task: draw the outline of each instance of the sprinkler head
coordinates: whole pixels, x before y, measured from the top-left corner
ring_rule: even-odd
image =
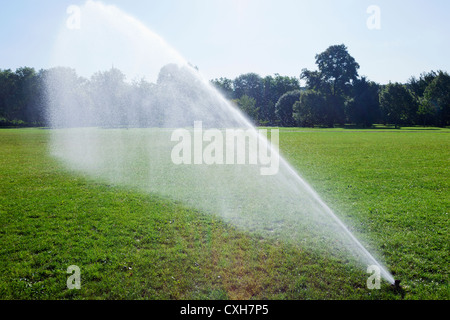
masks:
[[[395,290],[399,290],[401,288],[400,285],[401,280],[395,280],[393,285]]]

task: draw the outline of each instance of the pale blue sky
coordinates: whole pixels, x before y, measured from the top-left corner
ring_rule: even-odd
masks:
[[[298,77],[303,68],[316,69],[314,55],[321,52],[331,45],[344,43],[351,54],[361,66],[360,74],[380,83],[391,81],[405,82],[411,76],[419,76],[421,72],[440,69],[450,71],[450,1],[443,0],[233,0],[106,0],[102,3],[115,5],[142,22],[149,28],[159,34],[187,60],[196,65],[207,78],[225,77],[232,78],[247,72],[256,72],[262,76],[278,74]],[[37,69],[49,67],[50,53],[59,30],[68,18],[66,10],[69,5],[82,5],[85,1],[69,0],[0,0],[0,69],[14,69],[21,66],[31,66]],[[380,30],[369,30],[365,22],[371,16],[366,11],[371,4],[380,7]]]

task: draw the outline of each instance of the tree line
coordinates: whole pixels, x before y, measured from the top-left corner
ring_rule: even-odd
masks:
[[[45,122],[44,115],[44,98],[42,94],[44,91],[44,83],[42,80],[44,71],[36,72],[34,68],[26,67],[20,67],[13,72],[9,69],[3,70],[0,69],[0,126],[43,126]]]
[[[422,73],[418,78],[412,77],[405,83],[390,83],[382,85],[357,74],[360,66],[349,53],[345,45],[334,45],[315,56],[317,71],[302,69],[299,78],[276,75],[262,77],[255,73],[242,74],[234,79],[222,78],[210,80],[211,84],[246,114],[256,125],[281,126],[299,126],[304,127],[323,126],[332,127],[336,125],[353,124],[363,127],[369,127],[376,123],[399,125],[450,126],[450,75],[441,70]],[[189,112],[180,100],[188,99],[195,103],[195,96],[208,95],[187,71],[172,65],[162,67],[156,83],[150,83],[143,79],[129,83],[125,81],[125,75],[116,68],[95,74],[89,79],[78,76],[73,69],[61,67],[38,71],[29,67],[0,70],[0,126],[48,126],[47,108],[50,96],[62,103],[72,104],[83,114],[89,114],[92,119],[88,125],[100,125],[119,126],[125,124],[140,126],[159,126],[169,118],[175,119],[177,110],[182,110],[184,119]],[[67,114],[67,118],[60,121],[63,126],[65,120],[77,125],[73,115]],[[178,100],[172,93],[174,89],[183,93]],[[304,86],[300,86],[300,80],[304,82]],[[203,103],[213,103],[211,99]],[[173,126],[178,122],[172,121]]]
[[[213,79],[212,83],[247,114],[256,123],[262,125],[295,126],[305,127],[322,126],[332,127],[336,125],[352,124],[363,127],[369,127],[376,123],[399,126],[404,125],[444,126],[450,125],[450,75],[442,70],[422,73],[419,78],[413,76],[405,83],[390,83],[382,85],[357,74],[360,66],[348,52],[347,48],[344,44],[331,46],[315,57],[318,71],[303,69],[299,78],[283,77],[279,75],[262,77],[254,73],[241,75],[233,80],[225,78]],[[301,88],[299,79],[304,81],[306,85]]]

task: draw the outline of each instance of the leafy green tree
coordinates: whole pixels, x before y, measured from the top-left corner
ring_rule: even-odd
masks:
[[[92,75],[90,82],[90,87],[92,91],[92,100],[94,103],[94,110],[96,110],[97,119],[101,121],[103,126],[109,127],[124,126],[129,125],[128,114],[127,92],[128,88],[125,82],[125,76],[118,68],[111,68],[110,70],[104,71],[100,71]]]
[[[434,105],[424,97],[420,97],[416,100],[418,101],[418,106],[417,117],[420,124],[424,126],[432,125],[436,125],[437,121],[437,111]]]
[[[238,99],[244,95],[246,95],[256,100],[256,107],[262,106],[263,98],[263,93],[264,89],[263,79],[258,74],[254,73],[248,73],[239,76],[233,80],[234,95],[234,99]]]
[[[434,108],[437,119],[437,124],[440,126],[445,126],[450,124],[450,76],[447,72],[439,71],[437,75],[433,80],[427,87],[424,92],[425,105],[429,111],[431,107]]]
[[[322,76],[320,72],[318,71],[311,71],[307,69],[302,69],[301,76],[300,74],[300,79],[304,80],[306,83],[306,87],[310,90],[315,90],[316,92],[320,92],[327,95],[331,93],[331,89],[330,84],[322,80]]]
[[[4,70],[0,70],[0,125],[8,126],[14,118],[14,107],[15,103],[14,99],[17,82],[17,78],[16,74],[9,69]]]
[[[344,111],[345,105],[346,97],[339,95],[329,95],[324,97],[327,102],[326,106],[327,108],[325,125],[330,128],[334,127],[334,124],[345,125],[345,109]]]
[[[411,77],[406,84],[407,87],[413,95],[415,101],[418,106],[417,115],[416,113],[417,123],[424,125],[437,125],[437,118],[436,109],[424,96],[425,90],[437,76],[437,72],[433,71],[421,73],[419,78]]]
[[[326,125],[331,127],[336,123],[344,124],[345,120],[345,115],[344,108],[346,100],[351,93],[352,83],[357,80],[359,65],[349,53],[346,46],[344,44],[331,46],[321,53],[316,55],[316,63],[318,67],[318,71],[311,71],[303,69],[301,75],[301,79],[306,80],[307,88],[322,94],[327,101]]]
[[[358,76],[358,70],[360,67],[353,57],[348,52],[347,47],[343,44],[339,45],[335,45],[331,46],[324,51],[316,56],[316,63],[319,69],[320,78],[322,82],[329,83],[331,87],[331,91],[332,95],[338,95],[347,94],[348,88],[352,81],[356,80]]]
[[[369,81],[365,77],[361,77],[361,79],[357,79],[353,82],[351,98],[346,101],[346,113],[347,119],[350,123],[354,123],[362,126],[369,127],[379,119],[379,86],[375,82]]]
[[[222,77],[220,78],[211,80],[212,85],[217,89],[223,94],[226,99],[232,100],[234,96],[233,80],[226,78]]]
[[[390,83],[381,90],[379,97],[380,107],[385,123],[394,124],[396,128],[401,124],[412,124],[415,115],[417,111],[417,105],[412,94],[410,92],[406,87],[406,86],[399,83]]]
[[[0,71],[0,117],[3,125],[43,125],[42,108],[42,101],[40,97],[40,79],[34,68],[26,67],[21,67],[12,72],[11,69]]]
[[[147,81],[143,78],[138,81],[133,81],[127,97],[129,111],[128,114],[129,125],[136,127],[156,127],[161,121],[161,115],[158,109],[156,98],[156,85]]]
[[[91,90],[95,90],[90,85],[87,79],[78,76],[74,69],[65,67],[57,67],[42,71],[41,76],[45,90],[43,94],[45,98],[46,110],[45,118],[46,124],[52,127],[74,127],[76,126],[99,125],[91,110],[94,104],[90,96]],[[89,122],[84,121],[88,118]]]
[[[301,94],[301,90],[294,90],[286,93],[281,96],[277,102],[275,106],[275,113],[280,125],[288,127],[295,126],[296,123],[293,116],[293,107],[295,103],[299,100]]]
[[[422,98],[426,89],[436,77],[438,75],[436,71],[431,71],[429,72],[425,72],[421,73],[419,78],[414,77],[410,77],[407,83],[407,87],[411,92],[417,99]]]
[[[29,125],[35,124],[39,124],[41,119],[40,118],[39,111],[41,107],[39,102],[40,90],[38,74],[36,72],[34,68],[27,67],[17,68],[16,73],[18,80],[18,84],[16,88],[16,100],[18,112],[17,116]]]
[[[263,94],[263,102],[259,109],[260,119],[264,122],[271,124],[275,124],[276,119],[275,110],[275,105],[281,96],[286,93],[290,91],[299,90],[300,88],[299,80],[293,77],[283,76],[276,74],[273,76],[267,76],[263,78],[264,91]]]
[[[298,126],[305,127],[314,127],[315,125],[326,124],[327,105],[326,107],[327,102],[325,96],[319,92],[314,90],[308,90],[303,92],[302,92],[298,101],[296,101],[293,107],[293,116],[295,121]]]
[[[255,123],[258,121],[258,114],[259,108],[256,107],[256,100],[246,95],[244,95],[238,99],[234,99],[233,102],[238,106],[241,111],[245,114]]]

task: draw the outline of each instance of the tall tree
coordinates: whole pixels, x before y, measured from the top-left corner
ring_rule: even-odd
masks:
[[[321,53],[316,55],[315,59],[319,69],[320,75],[320,79],[324,82],[329,83],[331,87],[331,91],[332,95],[340,95],[348,93],[348,88],[352,81],[356,80],[358,76],[358,70],[360,67],[353,57],[348,52],[347,47],[343,44],[339,45],[335,45],[331,46]]]
[[[311,71],[303,69],[300,78],[305,80],[308,88],[324,95],[327,101],[327,125],[331,127],[336,123],[342,124],[345,122],[344,103],[351,91],[352,84],[358,77],[358,70],[360,66],[348,52],[344,44],[331,46],[321,53],[316,55],[316,63],[318,67],[318,71]]]

